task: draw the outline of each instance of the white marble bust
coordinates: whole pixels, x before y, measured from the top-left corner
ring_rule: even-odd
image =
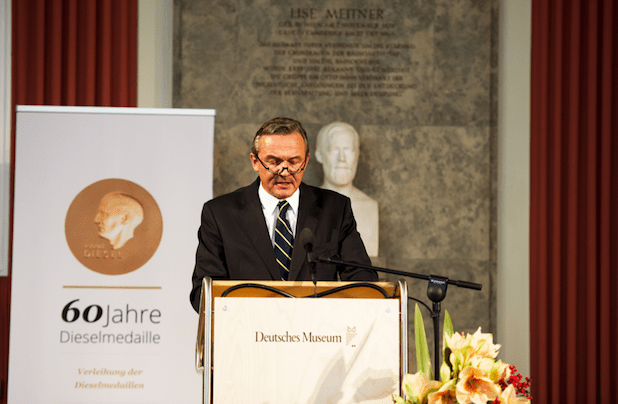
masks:
[[[356,187],[352,183],[356,173],[359,156],[359,135],[351,125],[341,122],[333,122],[323,127],[318,134],[315,156],[318,162],[323,165],[324,177],[322,188],[333,190],[351,198],[352,209],[357,222],[357,227],[369,256],[378,257],[379,224],[378,217],[378,203]]]

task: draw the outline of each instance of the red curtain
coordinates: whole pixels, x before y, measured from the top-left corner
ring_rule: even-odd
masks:
[[[137,60],[137,0],[128,1],[122,0],[21,0],[13,2],[13,93],[16,104],[84,106],[136,106]]]
[[[531,167],[530,267],[531,303],[531,367],[534,403],[618,403],[617,345],[618,295],[618,141],[614,135],[618,124],[618,6],[614,0],[533,0],[532,5]]]
[[[135,107],[137,95],[137,0],[12,0],[12,84],[13,110],[15,105],[111,106],[118,107]],[[9,278],[0,278],[0,380],[1,386],[0,403],[6,403],[7,395],[10,298],[10,268]],[[13,126],[12,146],[15,141]],[[13,125],[16,116],[13,112]]]

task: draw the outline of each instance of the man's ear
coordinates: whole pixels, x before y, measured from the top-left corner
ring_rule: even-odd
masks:
[[[250,153],[250,158],[252,165],[253,168],[255,172],[259,172],[259,168],[261,164],[253,153]]]
[[[121,224],[125,225],[129,223],[129,214],[127,213],[123,213],[121,217]]]

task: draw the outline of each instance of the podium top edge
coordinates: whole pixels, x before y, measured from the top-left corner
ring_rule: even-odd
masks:
[[[297,297],[306,297],[314,293],[314,285],[312,281],[253,281],[223,280],[212,280],[212,294],[210,298],[221,297],[227,289],[232,288],[238,285],[263,285],[283,291]],[[358,284],[369,284],[376,285],[390,295],[396,295],[397,287],[394,282],[340,281],[323,281],[317,283],[317,291],[320,293],[343,286]],[[372,288],[350,288],[348,289],[340,290],[326,297],[355,298],[384,298],[381,292]],[[249,288],[234,290],[234,296],[228,297],[283,297],[271,291],[260,288]]]
[[[16,112],[64,113],[114,114],[141,115],[172,115],[215,116],[217,111],[213,109],[199,109],[177,108],[151,108],[129,107],[122,107],[70,106],[53,106],[31,105],[16,105]]]
[[[242,281],[236,280],[213,280],[213,286],[233,286],[239,284],[250,283],[254,284],[267,285],[275,287],[309,287],[313,288],[313,281],[260,281],[246,280]],[[361,283],[367,283],[374,284],[378,286],[386,286],[393,285],[393,282],[380,282],[358,281],[318,281],[316,285],[324,287],[335,287]]]

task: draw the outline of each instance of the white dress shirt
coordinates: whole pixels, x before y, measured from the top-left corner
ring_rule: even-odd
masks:
[[[274,246],[274,242],[275,233],[274,231],[277,218],[279,214],[279,210],[278,205],[282,200],[270,195],[263,187],[261,183],[258,192],[258,193],[268,230],[272,245]],[[283,200],[287,200],[290,205],[286,212],[287,220],[289,221],[293,235],[295,236],[298,213],[300,192],[298,188],[289,198]]]

